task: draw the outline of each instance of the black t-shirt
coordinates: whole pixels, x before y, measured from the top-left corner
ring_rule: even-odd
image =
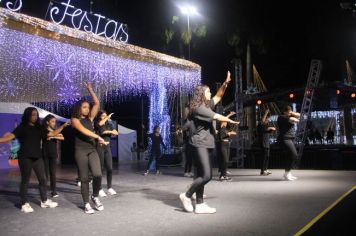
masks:
[[[75,131],[75,147],[87,149],[85,148],[94,148],[94,150],[96,146],[96,142],[95,139],[85,135],[76,129],[74,129]],[[89,118],[82,118],[84,119],[79,119],[81,124],[87,129],[93,132],[94,132],[94,128],[93,123]]]
[[[103,126],[99,126],[98,122],[97,124],[96,122],[96,128],[97,134],[101,136],[106,142],[109,142],[110,140],[111,134],[104,134],[103,135],[104,131],[112,131],[114,129],[110,123],[108,122],[106,122]]]
[[[194,134],[195,130],[194,122],[192,120],[188,119],[187,118],[182,128],[183,130],[183,138],[185,143],[189,143],[190,137]]]
[[[43,139],[42,137],[43,143],[43,152],[46,157],[52,157],[56,158],[57,156],[57,139],[53,139],[47,140],[48,136],[49,130],[45,128],[43,128],[42,131]]]
[[[225,127],[221,128],[220,127],[219,134],[219,141],[221,141],[229,139],[229,135],[228,132],[229,132],[227,128]]]
[[[294,124],[290,122],[289,121],[289,116],[280,115],[277,120],[277,124],[279,129],[279,132],[278,139],[292,139],[295,137]]]
[[[165,144],[164,143],[161,135],[157,136],[153,133],[152,133],[147,136],[151,139],[152,143],[152,151],[160,152],[160,147],[161,143],[165,148]]]
[[[270,146],[269,140],[270,136],[270,132],[267,130],[269,126],[267,125],[269,124],[263,124],[259,123],[257,127],[257,141],[259,146],[265,148],[269,148]]]
[[[15,128],[13,132],[12,132],[19,141],[20,143],[20,149],[18,153],[19,159],[22,158],[42,158],[42,152],[41,148],[42,140],[42,130],[40,127],[28,125],[29,124],[23,125],[21,124]]]
[[[212,108],[214,108],[214,104],[213,100],[210,100],[208,108],[206,105],[202,105],[195,109],[192,113],[194,124],[196,128],[196,129],[190,140],[190,144],[196,147],[211,148],[215,148],[215,130],[213,126],[213,118],[216,113],[212,111]]]

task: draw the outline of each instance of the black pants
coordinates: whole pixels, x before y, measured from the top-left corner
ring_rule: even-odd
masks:
[[[22,205],[28,202],[27,196],[28,186],[30,179],[32,169],[33,169],[35,173],[39,183],[39,189],[42,203],[43,202],[47,200],[46,189],[46,183],[45,170],[44,163],[42,158],[37,159],[31,158],[19,158],[19,164],[21,175],[20,193],[21,201],[21,205]]]
[[[108,189],[112,187],[112,171],[113,167],[112,158],[112,154],[110,145],[98,145],[97,148],[98,153],[100,160],[102,173],[105,165],[107,180],[107,187]]]
[[[93,196],[97,198],[101,185],[101,179],[102,175],[101,170],[100,159],[98,155],[97,150],[94,148],[91,149],[85,148],[76,147],[75,152],[75,157],[78,167],[81,184],[81,192],[84,203],[89,203],[89,175],[91,171],[93,178]]]
[[[212,168],[211,163],[210,156],[212,149],[194,147],[195,154],[194,157],[194,162],[197,169],[197,175],[192,184],[186,193],[186,196],[190,198],[192,197],[193,193],[196,193],[196,203],[198,204],[203,203],[204,186],[212,179]]]
[[[193,152],[194,151],[192,146],[188,143],[186,143],[185,150],[185,158],[186,156],[185,165],[185,169],[184,173],[190,173],[192,168]]]
[[[285,171],[290,171],[293,167],[294,169],[297,162],[297,159],[298,157],[296,148],[294,144],[294,139],[282,139],[284,140],[279,140],[279,143],[286,156],[286,164]]]
[[[228,142],[221,142],[220,145],[219,152],[220,152],[218,156],[219,158],[219,164],[220,176],[226,176],[227,174],[227,164],[229,160],[230,152],[230,143]]]
[[[159,171],[160,169],[161,152],[160,150],[152,150],[150,155],[147,167],[147,170],[151,169],[150,168],[150,166],[153,160],[157,161],[156,162],[156,170]]]
[[[262,173],[268,169],[269,160],[270,154],[270,148],[266,147],[262,147],[262,151],[261,166],[261,173]]]
[[[47,181],[49,178],[50,182],[50,187],[52,194],[55,194],[56,192],[56,170],[57,162],[56,164],[57,156],[51,155],[49,155],[45,153],[43,157],[45,169],[46,177]]]

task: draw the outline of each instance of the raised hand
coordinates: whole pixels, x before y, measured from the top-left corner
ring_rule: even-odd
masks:
[[[231,75],[230,71],[227,71],[227,75],[226,78],[225,83],[229,83],[232,79],[231,80]]]
[[[85,87],[90,91],[93,90],[92,84],[88,82],[89,83],[84,82]]]

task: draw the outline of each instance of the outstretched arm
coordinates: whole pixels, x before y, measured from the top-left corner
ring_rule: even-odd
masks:
[[[75,118],[73,118],[71,119],[73,127],[83,134],[87,136],[92,138],[97,139],[100,144],[104,144],[106,145],[109,143],[107,142],[106,142],[98,135],[91,131],[87,129],[80,123],[79,119]]]
[[[104,125],[111,117],[114,113],[112,113],[110,114],[102,120],[98,122],[98,124],[100,127]]]
[[[59,127],[59,128],[53,131],[49,131],[47,135],[47,137],[54,137],[59,135],[65,127],[69,126],[70,124],[71,123],[67,122],[63,124]]]
[[[227,76],[224,82],[220,88],[218,90],[216,94],[213,98],[214,104],[215,105],[220,102],[225,92],[227,87],[231,80],[231,74],[229,70],[227,73]]]
[[[14,139],[16,138],[14,134],[12,133],[6,133],[3,135],[4,136],[0,138],[0,143],[5,143],[9,142]]]
[[[233,120],[232,120],[229,118],[219,114],[215,113],[215,116],[214,114],[213,119],[224,122],[232,123],[233,124],[237,124],[241,123]]]

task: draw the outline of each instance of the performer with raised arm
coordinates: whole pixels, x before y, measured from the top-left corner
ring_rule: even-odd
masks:
[[[109,145],[106,141],[94,132],[94,128],[93,121],[97,114],[100,106],[100,103],[90,83],[85,85],[93,100],[93,105],[91,109],[88,101],[84,100],[79,101],[74,105],[71,121],[75,134],[75,157],[78,167],[81,183],[81,192],[84,203],[84,211],[88,214],[93,214],[94,212],[89,202],[89,172],[90,170],[93,177],[93,193],[90,199],[93,201],[95,208],[99,211],[103,210],[104,208],[98,197],[99,191],[101,187],[101,179],[102,175],[101,170],[100,159],[96,149],[97,141],[99,145]]]
[[[195,90],[190,105],[190,116],[193,121],[195,126],[195,130],[190,139],[190,143],[193,147],[194,151],[194,159],[197,170],[197,175],[187,192],[183,193],[179,195],[181,201],[184,209],[188,212],[194,212],[197,214],[211,214],[216,212],[216,209],[208,206],[203,200],[204,190],[204,186],[212,179],[212,169],[209,154],[215,147],[215,139],[214,141],[215,130],[213,127],[213,120],[216,120],[235,124],[239,123],[212,111],[212,109],[221,99],[230,80],[230,74],[228,71],[228,76],[229,80],[225,81],[221,88],[219,90],[216,96],[211,99],[211,93],[209,87],[202,85],[198,86]],[[191,198],[194,193],[196,193],[196,201],[195,210],[192,204]]]
[[[291,172],[292,168],[296,166],[298,156],[297,155],[297,151],[294,142],[295,136],[294,125],[299,122],[300,117],[300,113],[292,112],[291,106],[287,106],[283,108],[282,113],[277,119],[277,123],[279,130],[279,134],[277,139],[279,144],[284,152],[286,156],[287,162],[285,169],[284,179],[289,180],[296,180],[298,177],[293,176]]]
[[[113,113],[112,113],[108,115],[106,111],[103,110],[98,113],[98,118],[95,125],[97,133],[107,142],[110,144],[106,145],[102,145],[98,144],[97,149],[99,156],[101,164],[101,169],[103,170],[105,165],[107,180],[107,189],[109,195],[115,195],[116,191],[112,188],[112,172],[113,166],[112,159],[112,155],[110,143],[110,137],[117,136],[118,132],[112,125],[109,121]],[[99,197],[103,197],[107,196],[103,189],[101,188],[99,192]]]

